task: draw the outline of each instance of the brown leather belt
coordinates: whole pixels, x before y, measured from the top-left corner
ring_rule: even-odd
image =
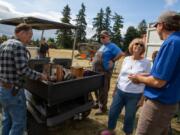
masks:
[[[6,90],[13,90],[11,92],[13,96],[16,96],[17,95],[19,91],[19,87],[18,87],[11,83],[1,82],[0,80],[0,86],[1,86]]]
[[[14,85],[10,83],[2,82],[0,82],[0,86],[1,86],[6,89],[12,89]]]

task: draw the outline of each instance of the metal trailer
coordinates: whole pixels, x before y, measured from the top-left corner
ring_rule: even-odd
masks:
[[[26,84],[26,88],[27,90],[26,95],[28,102],[28,109],[39,123],[45,123],[48,127],[54,126],[76,115],[81,115],[82,119],[88,116],[93,106],[93,100],[91,95],[91,91],[95,91],[103,86],[103,83],[104,75],[91,71],[87,70],[82,78],[78,78],[65,81],[56,82],[40,81],[28,79]],[[28,63],[30,63],[30,67],[35,67],[33,68],[37,70],[41,70],[39,66],[40,65],[48,64],[48,60],[32,60]],[[57,64],[57,60],[53,63]],[[37,66],[32,66],[32,65],[36,65]]]
[[[53,82],[37,81],[28,79],[26,85],[27,93],[26,91],[27,97],[27,103],[29,112],[31,113],[38,123],[43,123],[49,127],[57,125],[72,117],[77,114],[81,114],[83,117],[87,117],[89,114],[93,105],[93,100],[91,96],[91,91],[95,91],[103,86],[104,74],[96,73],[92,71],[87,71],[88,74],[85,74],[83,78],[80,78],[66,81],[58,82]],[[1,20],[0,21],[1,24],[13,25],[15,26],[20,23],[25,22],[30,25],[31,25],[33,29],[41,30],[43,31],[49,29],[75,29],[78,27],[68,24],[62,23],[45,20],[33,17],[19,17],[21,18],[16,18]],[[76,41],[76,31],[75,36],[72,54],[72,58],[69,64],[69,60],[61,59],[56,59],[52,62],[63,65],[68,67],[72,65],[73,61],[75,45]],[[42,65],[49,62],[49,60],[38,59],[28,64],[37,64]],[[30,130],[32,127],[34,132],[35,125],[31,124]],[[30,134],[35,134],[30,131],[29,135]],[[38,127],[36,130],[40,130]]]

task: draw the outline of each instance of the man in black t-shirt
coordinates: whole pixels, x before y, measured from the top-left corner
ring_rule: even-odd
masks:
[[[41,42],[39,53],[40,54],[40,58],[45,58],[46,57],[46,53],[48,58],[49,56],[49,47],[47,43],[46,42],[45,38],[43,38]]]

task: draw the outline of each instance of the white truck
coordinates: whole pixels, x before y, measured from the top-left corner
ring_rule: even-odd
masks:
[[[146,38],[146,48],[145,57],[149,59],[150,60],[152,60],[152,54],[154,51],[158,51],[163,41],[163,40],[160,39],[155,27],[153,27],[153,24],[155,23],[150,23],[148,26]]]

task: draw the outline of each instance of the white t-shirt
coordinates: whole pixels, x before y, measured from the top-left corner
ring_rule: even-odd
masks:
[[[125,58],[122,64],[122,66],[121,71],[118,77],[117,83],[117,87],[121,90],[128,93],[143,93],[145,85],[141,83],[139,84],[132,83],[132,82],[133,81],[129,80],[128,75],[130,74],[145,73],[149,73],[151,68],[150,60],[149,62],[148,60],[144,58],[140,60],[133,60],[131,56],[129,56]]]

